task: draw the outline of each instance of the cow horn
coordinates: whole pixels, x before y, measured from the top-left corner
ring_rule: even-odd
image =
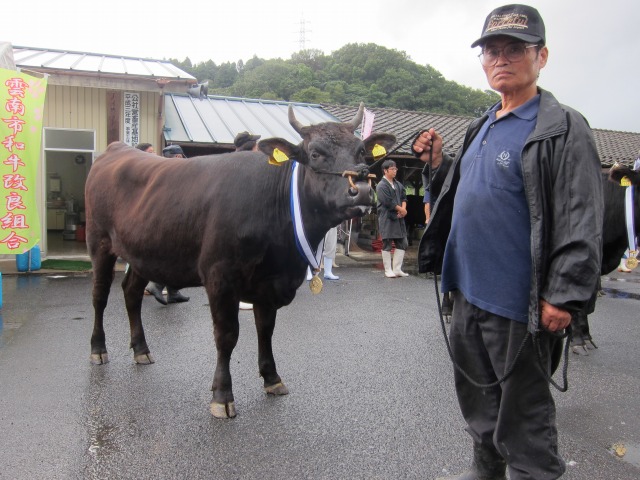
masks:
[[[294,128],[295,131],[301,135],[302,135],[302,132],[303,126],[295,117],[292,105],[289,105],[288,110],[288,116],[290,125]]]
[[[364,103],[361,102],[358,110],[354,118],[348,123],[351,127],[352,131],[354,131],[358,128],[360,127],[363,118],[364,112]]]

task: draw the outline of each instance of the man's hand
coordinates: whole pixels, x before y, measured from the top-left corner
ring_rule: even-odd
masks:
[[[550,304],[543,299],[540,299],[540,320],[542,327],[551,332],[557,332],[566,328],[571,323],[571,314],[567,311],[554,306]]]
[[[431,164],[432,168],[438,168],[442,161],[442,156],[443,138],[432,128],[422,132],[415,141],[412,147],[416,153],[421,154],[419,159],[428,164],[430,156],[430,151],[432,151],[432,162]]]

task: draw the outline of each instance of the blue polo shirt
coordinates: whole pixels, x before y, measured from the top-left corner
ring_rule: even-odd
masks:
[[[460,160],[460,179],[455,196],[451,231],[446,245],[442,274],[442,291],[460,290],[471,304],[497,315],[525,323],[528,319],[531,265],[530,240],[530,218],[522,177],[521,154],[526,140],[535,127],[539,104],[539,95],[503,117],[496,119],[496,111],[501,105],[494,106],[489,113],[489,117]]]

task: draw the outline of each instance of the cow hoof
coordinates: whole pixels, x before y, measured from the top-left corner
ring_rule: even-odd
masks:
[[[91,354],[90,359],[90,363],[94,365],[102,365],[108,363],[109,361],[107,352],[105,352],[101,354]]]
[[[289,392],[288,388],[281,382],[269,386],[265,386],[264,389],[267,394],[276,395],[287,395]]]
[[[146,365],[155,363],[155,361],[149,352],[145,354],[134,355],[134,360],[137,365],[138,364]]]
[[[216,418],[221,418],[223,419],[236,417],[235,401],[225,403],[220,403],[212,402],[210,405],[210,410],[212,415]]]

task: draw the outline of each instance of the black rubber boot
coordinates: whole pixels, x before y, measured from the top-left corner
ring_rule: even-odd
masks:
[[[149,282],[146,289],[158,302],[164,305],[167,305],[167,302],[164,297],[162,291],[164,286],[158,284],[154,282]]]
[[[172,303],[180,303],[189,301],[190,297],[187,297],[181,294],[180,291],[169,287],[167,287],[167,293],[168,291],[167,299],[167,303],[171,304]]]
[[[474,443],[474,458],[472,464],[471,469],[457,476],[440,477],[435,480],[506,480],[506,462],[495,449],[493,446],[487,446],[480,444]]]

